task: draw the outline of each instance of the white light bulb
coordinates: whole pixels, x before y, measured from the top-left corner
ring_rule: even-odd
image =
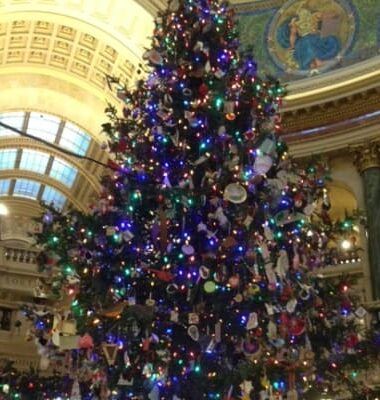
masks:
[[[341,244],[342,249],[346,250],[350,249],[352,245],[350,241],[346,239],[342,241]]]

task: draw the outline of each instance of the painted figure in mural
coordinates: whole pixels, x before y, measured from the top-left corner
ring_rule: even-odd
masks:
[[[338,55],[342,46],[339,38],[334,31],[339,23],[339,16],[331,12],[317,11],[310,10],[306,1],[302,1],[299,6],[294,16],[289,17],[278,27],[276,35],[278,43],[285,49],[288,49],[293,60],[298,64],[298,68],[302,70],[314,69],[322,66],[324,62],[332,59]]]

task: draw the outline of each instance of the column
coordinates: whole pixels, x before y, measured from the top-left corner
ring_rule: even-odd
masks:
[[[368,252],[372,286],[373,300],[380,300],[380,142],[370,142],[354,148],[354,163],[360,173],[362,178],[367,218],[368,242]]]

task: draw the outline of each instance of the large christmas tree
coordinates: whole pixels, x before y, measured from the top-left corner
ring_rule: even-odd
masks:
[[[343,393],[349,389],[357,399],[367,395],[356,378],[359,371],[378,350],[376,341],[367,340],[358,332],[366,311],[352,297],[349,280],[328,281],[313,273],[315,269],[332,263],[329,247],[333,226],[328,216],[329,203],[325,188],[326,169],[319,163],[299,167],[288,157],[286,146],[277,136],[280,126],[279,107],[285,90],[275,79],[259,79],[255,61],[249,55],[239,53],[239,42],[233,12],[217,0],[181,0],[174,10],[169,10],[157,18],[151,49],[143,55],[149,65],[149,75],[131,92],[119,84],[115,85],[123,104],[122,117],[113,106],[106,111],[111,120],[103,126],[109,137],[112,173],[103,178],[103,196],[96,200],[88,216],[74,211],[62,214],[51,209],[43,216],[43,229],[38,239],[44,250],[40,258],[41,267],[51,272],[53,289],[59,299],[54,312],[27,309],[45,366],[61,353],[74,381],[73,398],[158,399],[185,400],[214,399],[303,399],[318,393]]]

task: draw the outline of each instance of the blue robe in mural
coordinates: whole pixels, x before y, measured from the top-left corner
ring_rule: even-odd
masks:
[[[336,57],[341,49],[341,45],[340,41],[337,37],[332,35],[323,37],[318,33],[310,33],[303,36],[298,35],[294,45],[294,58],[301,70],[306,70],[311,68],[311,64],[316,58],[322,61],[326,61]],[[277,41],[283,48],[288,49],[290,48],[290,25],[291,18],[289,18],[277,29]]]

